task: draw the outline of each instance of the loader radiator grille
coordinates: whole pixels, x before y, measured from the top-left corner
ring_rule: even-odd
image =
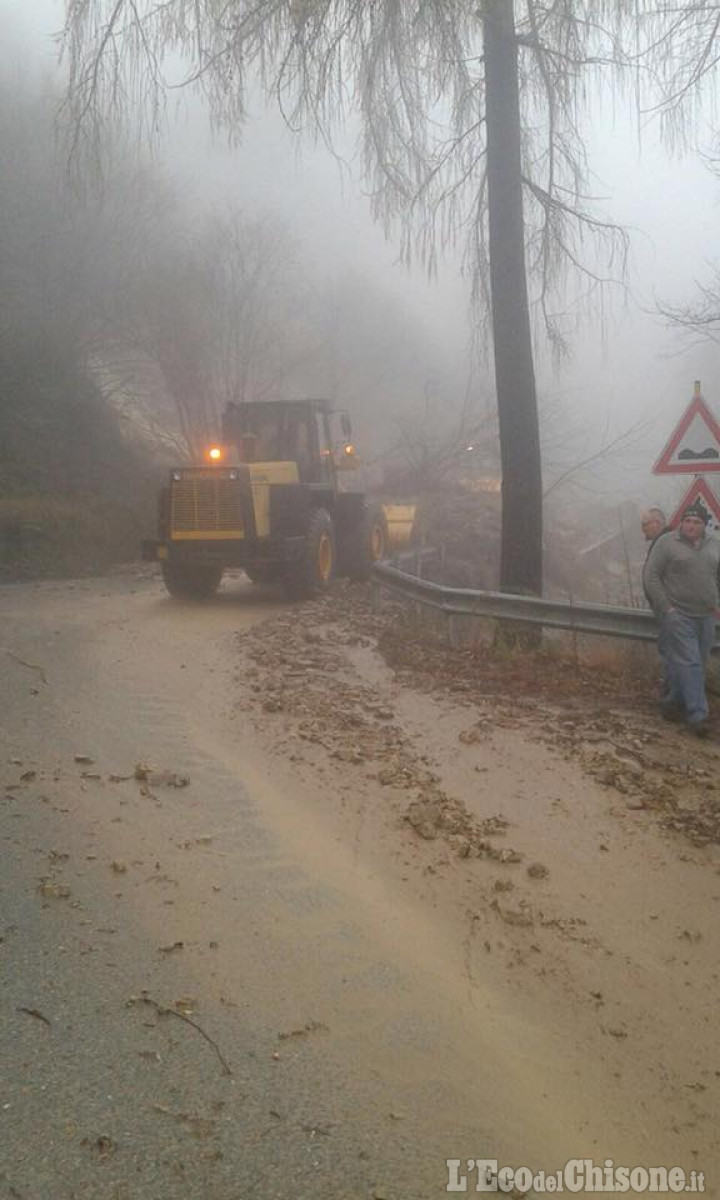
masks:
[[[171,489],[171,537],[175,538],[228,536],[229,537],[243,537],[243,518],[240,491],[236,480],[208,474],[173,481]]]

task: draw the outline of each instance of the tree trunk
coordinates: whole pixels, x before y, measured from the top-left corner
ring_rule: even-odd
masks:
[[[492,322],[502,473],[501,590],[541,595],[542,591],[542,491],[540,445],[526,272],[521,159],[521,133],[518,79],[518,51],[515,31],[514,0],[485,0],[483,11],[487,145],[488,222]]]

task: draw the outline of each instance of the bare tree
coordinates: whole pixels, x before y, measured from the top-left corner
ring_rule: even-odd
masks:
[[[307,354],[293,377],[302,391],[326,397],[336,406],[350,409],[363,453],[375,459],[389,451],[397,437],[399,417],[407,417],[408,428],[418,419],[421,409],[437,408],[435,426],[439,428],[455,421],[456,397],[463,395],[467,362],[449,355],[441,337],[404,300],[383,287],[377,280],[356,270],[343,269],[325,278],[315,278],[311,269],[305,307],[306,315]]]
[[[656,312],[667,324],[680,332],[685,342],[696,348],[704,346],[708,349],[714,345],[720,344],[720,263],[715,256],[706,263],[707,272],[705,280],[697,279],[692,280],[694,297],[684,303],[665,301],[656,301]],[[715,133],[716,145],[714,154],[707,159],[708,170],[720,181],[720,162],[717,143],[720,139],[720,134]],[[669,119],[684,121],[685,117],[675,110],[663,114]],[[689,102],[689,97],[682,94],[676,104],[681,108]],[[718,50],[720,53],[720,35],[718,35]],[[709,47],[704,47],[705,54],[709,54]],[[720,24],[720,8],[718,14]]]
[[[463,239],[479,308],[492,325],[503,475],[502,586],[523,591],[541,590],[542,490],[530,303],[555,347],[563,347],[567,320],[552,304],[569,272],[594,292],[621,273],[626,243],[621,229],[593,215],[587,197],[588,168],[581,128],[582,111],[598,94],[596,87],[606,69],[620,74],[631,60],[621,42],[628,32],[634,49],[636,0],[483,0],[478,6],[455,0],[239,0],[218,5],[212,0],[69,0],[65,44],[70,66],[69,104],[75,119],[75,149],[87,143],[98,150],[104,122],[130,110],[157,128],[170,67],[179,54],[188,67],[183,82],[203,89],[216,119],[238,136],[246,113],[246,91],[259,81],[277,100],[291,127],[318,133],[329,142],[350,113],[360,110],[366,171],[372,183],[375,213],[387,223],[402,222],[405,255],[419,253],[431,269],[444,244]]]
[[[571,454],[569,463],[561,467],[557,465],[555,477],[545,488],[544,499],[546,499],[556,491],[579,474],[614,456],[646,441],[648,432],[652,425],[652,417],[644,416],[614,436],[606,436],[599,447],[597,445],[589,452],[577,457],[576,451]],[[568,432],[566,427],[562,439],[566,453],[568,449]]]
[[[720,344],[720,269],[715,265],[712,269],[712,279],[710,283],[696,282],[696,298],[686,305],[658,304],[658,312],[670,325],[680,329],[694,341]]]
[[[704,0],[687,0],[669,8],[670,19],[666,21],[664,12],[658,13],[656,6],[644,0],[643,10],[656,61],[660,91],[654,110],[661,117],[667,137],[681,149],[686,146],[689,133],[707,103],[709,87],[715,87],[720,66],[720,5]],[[709,282],[696,281],[696,297],[687,304],[658,303],[658,313],[696,343],[720,343],[720,267],[716,263],[711,266]],[[707,159],[708,169],[720,179],[719,134],[715,123],[715,150]],[[716,111],[711,113],[717,123]]]
[[[297,267],[297,251],[292,239],[280,220],[268,216],[258,219],[247,219],[234,209],[224,215],[212,217],[196,249],[198,267],[204,279],[209,305],[207,334],[211,349],[209,366],[211,394],[217,410],[221,412],[227,403],[278,398],[282,395],[288,378],[306,352],[301,317],[303,287]]]
[[[116,394],[116,403],[154,441],[196,457],[220,429],[220,415],[229,401],[281,397],[288,375],[304,352],[300,280],[294,276],[295,249],[283,224],[269,217],[253,221],[232,208],[199,221],[176,203],[161,222],[145,222],[137,231],[134,250],[137,257],[127,287],[118,290],[113,323],[93,359],[94,372]]]

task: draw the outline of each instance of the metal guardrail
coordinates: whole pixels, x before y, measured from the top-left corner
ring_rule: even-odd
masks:
[[[657,639],[657,620],[650,610],[550,600],[537,597],[450,587],[423,579],[387,562],[375,564],[373,571],[374,579],[386,589],[452,617],[457,616],[508,620],[586,634],[594,634],[650,642]],[[418,555],[409,553],[394,561],[415,561]],[[714,650],[720,652],[720,630],[716,635]]]

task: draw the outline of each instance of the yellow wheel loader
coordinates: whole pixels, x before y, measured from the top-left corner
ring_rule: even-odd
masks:
[[[209,448],[202,464],[174,467],[160,497],[159,538],[143,543],[143,559],[160,562],[168,593],[182,599],[203,599],[217,591],[225,568],[241,567],[255,583],[279,582],[291,597],[308,597],[322,592],[337,574],[359,579],[368,577],[373,563],[387,555],[388,525],[382,506],[372,503],[361,490],[349,418],[320,400],[230,404],[223,417],[221,442]]]

